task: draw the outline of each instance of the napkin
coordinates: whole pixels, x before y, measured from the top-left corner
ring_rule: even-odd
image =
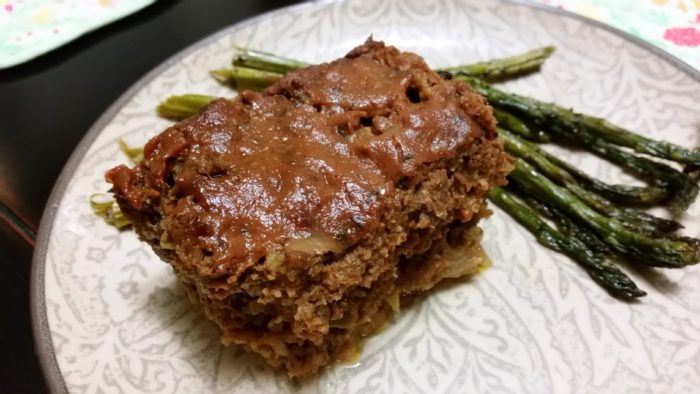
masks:
[[[156,0],[0,0],[0,68],[5,68],[25,62],[71,41],[84,34],[137,11],[154,2]]]
[[[645,41],[675,56],[700,71],[700,0],[545,0],[529,0],[542,4],[559,8],[594,19],[617,28]]]

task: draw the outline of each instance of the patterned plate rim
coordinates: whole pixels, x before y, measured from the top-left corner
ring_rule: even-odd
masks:
[[[316,0],[277,9],[244,20],[220,30],[192,44],[164,61],[138,80],[115,101],[98,119],[83,137],[73,152],[60,174],[53,188],[42,216],[32,260],[30,295],[31,316],[35,350],[48,390],[53,393],[69,393],[58,364],[47,318],[45,294],[45,266],[51,232],[59,206],[60,201],[65,192],[69,182],[93,142],[118,112],[130,100],[147,84],[169,67],[195,51],[210,44],[223,37],[268,18],[289,13],[296,13],[318,5],[336,3],[344,0]],[[621,37],[627,41],[650,52],[676,67],[693,79],[700,82],[700,72],[687,63],[663,50],[628,33],[606,24],[565,10],[523,0],[500,0],[512,4],[530,7],[539,11],[547,12],[563,17],[572,18],[608,31]]]

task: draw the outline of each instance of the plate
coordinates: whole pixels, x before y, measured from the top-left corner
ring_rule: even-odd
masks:
[[[450,66],[513,54],[552,43],[559,49],[540,73],[509,83],[506,88],[604,117],[624,126],[688,146],[698,146],[700,87],[699,76],[631,39],[583,19],[524,5],[490,0],[398,1],[353,0],[342,2],[315,2],[281,10],[238,24],[196,44],[157,67],[121,97],[93,127],[73,155],[56,186],[41,227],[33,274],[33,309],[39,355],[52,388],[72,392],[242,393],[263,392],[503,392],[527,393],[608,392],[694,392],[700,385],[700,274],[697,267],[674,271],[629,269],[634,280],[650,294],[639,303],[624,303],[611,298],[568,259],[539,246],[530,235],[500,210],[484,224],[484,246],[494,265],[467,283],[432,292],[424,301],[401,312],[385,330],[369,339],[357,363],[330,367],[318,377],[297,385],[263,367],[258,359],[234,347],[226,349],[219,344],[217,329],[190,304],[168,265],[163,263],[129,231],[117,232],[92,214],[88,205],[89,194],[109,188],[102,178],[106,170],[125,160],[114,141],[121,136],[131,144],[141,144],[170,124],[154,115],[155,104],[170,94],[201,92],[219,95],[232,94],[209,78],[207,71],[229,63],[234,45],[257,48],[315,63],[339,57],[372,34],[375,38],[422,55],[434,66]],[[561,151],[571,162],[593,173],[619,182],[630,179],[598,160]],[[684,219],[689,234],[699,236],[700,208],[697,203]]]

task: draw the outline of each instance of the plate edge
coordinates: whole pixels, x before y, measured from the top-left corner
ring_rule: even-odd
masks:
[[[35,350],[47,388],[52,393],[69,393],[58,365],[48,323],[45,298],[45,263],[49,240],[60,200],[74,171],[99,133],[113,116],[123,107],[125,103],[136,95],[141,88],[170,66],[196,50],[227,35],[272,16],[296,12],[320,4],[338,3],[344,0],[314,0],[292,5],[269,11],[243,20],[219,30],[199,40],[166,59],[138,80],[119,96],[87,131],[71,154],[53,187],[42,215],[31,264],[30,283],[30,311]],[[598,27],[617,35],[631,43],[651,52],[678,68],[692,79],[700,82],[700,71],[673,55],[641,39],[615,27],[569,11],[523,0],[499,0],[503,2],[535,9],[572,18]]]

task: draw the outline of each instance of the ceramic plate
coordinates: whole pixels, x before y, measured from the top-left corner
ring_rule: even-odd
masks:
[[[469,282],[431,293],[424,301],[403,311],[387,329],[370,339],[356,364],[329,367],[318,378],[296,385],[263,367],[254,356],[219,345],[217,329],[190,304],[168,265],[161,262],[131,231],[117,232],[92,214],[87,200],[91,193],[109,189],[102,176],[109,168],[126,161],[117,148],[116,139],[123,136],[129,144],[142,144],[170,123],[155,116],[155,104],[170,94],[197,92],[219,95],[232,94],[209,78],[207,71],[229,63],[234,45],[257,48],[311,62],[335,59],[370,36],[423,55],[432,66],[456,65],[513,54],[548,44],[559,48],[540,73],[509,83],[506,88],[604,117],[631,129],[688,146],[700,146],[700,79],[694,71],[604,27],[561,13],[495,0],[394,1],[354,0],[342,2],[315,2],[281,10],[238,24],[198,43],[165,62],[130,89],[104,114],[78,147],[57,184],[43,220],[34,263],[33,304],[38,350],[52,389],[79,393],[118,392],[188,393],[363,392],[496,392],[500,393],[641,392],[685,393],[699,390],[700,379],[700,268],[670,271],[628,269],[635,281],[650,294],[640,302],[631,304],[612,299],[569,259],[539,246],[531,236],[500,210],[484,224],[484,245],[494,265]],[[628,176],[592,158],[559,152],[595,175],[625,182]],[[690,235],[699,236],[700,207],[697,203],[683,220]]]

